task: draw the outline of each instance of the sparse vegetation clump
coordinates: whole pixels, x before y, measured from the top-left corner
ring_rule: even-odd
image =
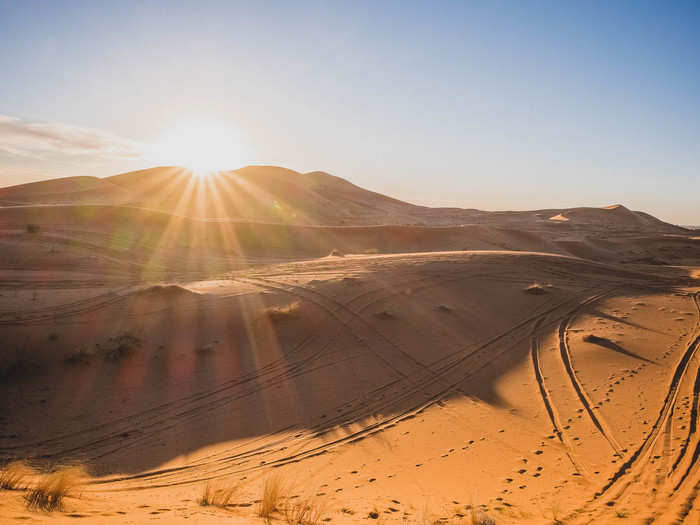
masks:
[[[38,233],[40,229],[39,225],[30,223],[26,225],[26,232],[32,234]]]
[[[344,257],[345,255],[343,252],[336,248],[332,250],[329,255],[335,257]]]
[[[25,497],[26,504],[29,509],[36,510],[52,511],[61,509],[65,498],[73,494],[78,487],[83,484],[86,475],[84,470],[80,467],[67,467],[45,475],[38,481]]]
[[[284,515],[286,522],[290,525],[319,525],[322,523],[325,509],[318,498],[308,497],[299,502],[294,503],[284,508]]]
[[[132,354],[136,349],[140,347],[142,343],[140,339],[133,335],[128,333],[124,333],[111,339],[109,344],[106,350],[105,357],[106,360],[117,361]]]
[[[472,507],[470,514],[470,525],[495,525],[496,523],[493,518],[483,511],[476,508]]]
[[[23,462],[19,461],[12,461],[0,470],[0,488],[6,490],[25,490],[28,486],[28,482],[27,478],[32,475],[33,472],[31,468]]]
[[[214,506],[222,508],[225,508],[232,503],[233,498],[237,493],[239,489],[239,485],[235,485],[217,488],[210,483],[207,483],[204,488],[202,496],[199,501],[200,505],[205,506]]]
[[[264,315],[273,322],[278,321],[282,321],[298,317],[300,312],[300,304],[298,300],[294,302],[286,305],[270,306],[264,310]]]
[[[281,500],[286,497],[289,490],[288,486],[284,481],[282,477],[278,475],[272,475],[265,479],[263,486],[263,491],[261,500],[259,504],[258,515],[263,518],[269,520],[275,512],[279,511],[281,504]]]

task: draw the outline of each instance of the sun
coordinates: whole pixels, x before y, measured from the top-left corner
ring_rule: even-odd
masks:
[[[241,165],[240,144],[232,128],[214,120],[202,119],[192,119],[181,123],[171,129],[159,140],[154,144],[152,157],[155,163],[181,166],[192,170],[196,173],[204,175],[217,171],[234,169]]]

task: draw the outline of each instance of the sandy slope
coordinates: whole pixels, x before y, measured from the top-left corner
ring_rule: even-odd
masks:
[[[606,522],[625,514],[633,524],[654,516],[658,523],[698,520],[693,509],[700,481],[697,460],[699,289],[688,268],[604,264],[544,253],[491,251],[333,257],[235,271],[217,280],[162,287],[126,283],[87,288],[74,297],[54,283],[33,300],[18,301],[21,288],[2,290],[1,341],[27,355],[26,367],[3,380],[0,456],[33,460],[42,466],[80,461],[90,469],[91,483],[49,519],[68,522],[81,515],[101,522],[159,520],[181,522],[253,521],[264,478],[276,473],[291,482],[290,496],[314,496],[333,523],[365,521],[375,509],[383,522],[458,520],[468,505],[480,505],[500,523],[545,523],[566,516],[567,523]],[[200,507],[197,502],[207,482],[241,485],[229,509]],[[4,491],[0,500],[0,520],[43,519],[42,514],[25,510],[20,493]],[[543,284],[539,294],[525,291],[534,281]],[[82,348],[80,362],[65,361]]]

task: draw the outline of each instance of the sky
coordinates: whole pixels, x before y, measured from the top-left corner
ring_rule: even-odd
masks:
[[[300,171],[324,170],[366,188],[419,204],[498,210],[596,206],[620,203],[678,224],[700,224],[700,2],[676,0],[667,2],[623,1],[357,1],[287,2],[201,1],[37,2],[0,0],[0,186],[71,175],[105,176],[156,165],[209,161],[214,169],[233,169],[250,164],[278,165]]]

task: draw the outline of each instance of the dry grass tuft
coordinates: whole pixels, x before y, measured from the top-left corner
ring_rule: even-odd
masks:
[[[82,467],[67,467],[45,475],[36,484],[25,497],[27,508],[35,510],[53,511],[62,509],[64,498],[73,494],[76,488],[83,484],[86,474]]]
[[[325,511],[325,505],[317,498],[308,497],[299,502],[289,505],[284,508],[284,515],[286,522],[290,525],[321,525]]]
[[[0,488],[6,490],[25,490],[28,486],[27,478],[33,474],[33,470],[26,464],[20,461],[14,461],[7,464],[0,472]]]
[[[289,491],[289,486],[280,475],[272,475],[264,480],[262,498],[259,505],[258,515],[263,518],[269,520],[275,512],[280,509],[281,500],[286,497]]]
[[[272,306],[265,309],[264,314],[272,321],[282,321],[298,317],[300,312],[300,304],[298,300],[294,302],[286,305]]]
[[[225,487],[215,488],[211,483],[207,483],[204,488],[203,494],[199,501],[200,505],[205,506],[215,506],[224,508],[231,504],[234,496],[239,492],[239,485],[234,485]]]
[[[329,255],[335,257],[344,257],[345,255],[343,252],[336,248],[332,250]]]
[[[472,506],[470,514],[470,525],[495,525],[496,521],[483,511],[473,507]]]

